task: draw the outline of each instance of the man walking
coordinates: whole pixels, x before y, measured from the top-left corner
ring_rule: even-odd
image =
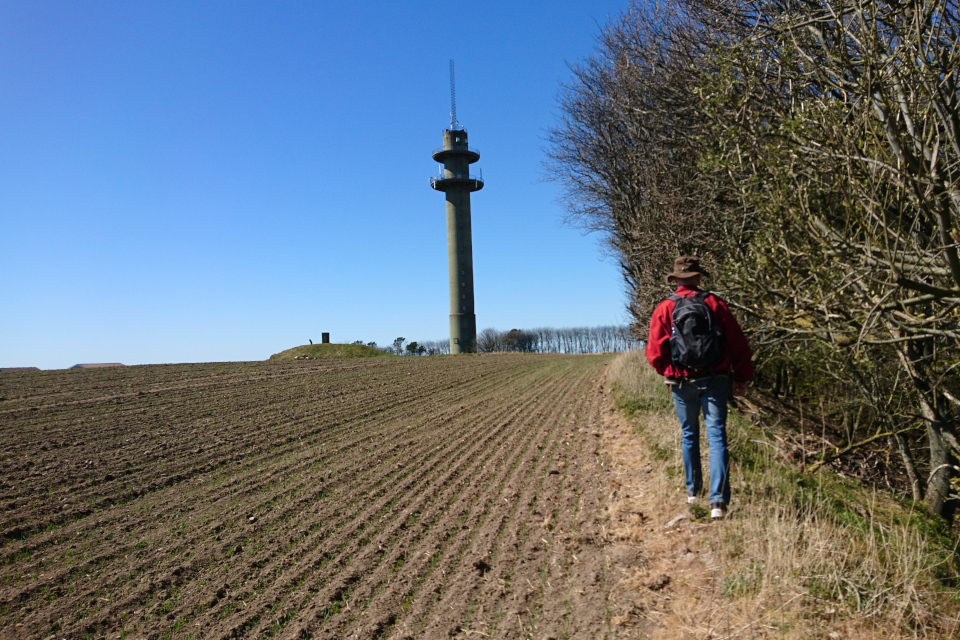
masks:
[[[724,301],[712,294],[699,289],[701,276],[710,276],[700,267],[698,257],[682,256],[675,259],[674,271],[666,276],[668,282],[674,280],[677,285],[675,292],[659,304],[653,312],[646,348],[647,359],[670,388],[682,432],[682,455],[689,503],[694,504],[702,489],[699,425],[699,414],[703,412],[709,451],[710,484],[709,497],[712,519],[723,518],[730,500],[729,467],[726,426],[728,396],[732,375],[734,396],[741,396],[754,372],[750,349],[739,325]]]

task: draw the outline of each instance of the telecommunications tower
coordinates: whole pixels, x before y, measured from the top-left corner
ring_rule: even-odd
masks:
[[[479,161],[479,151],[468,146],[466,130],[459,124],[456,114],[454,62],[450,60],[451,119],[449,128],[442,132],[443,146],[433,152],[432,158],[440,164],[439,175],[430,179],[430,185],[434,189],[445,193],[450,301],[450,354],[477,352],[472,252],[470,194],[484,187],[481,171],[480,177],[469,175],[469,165]]]

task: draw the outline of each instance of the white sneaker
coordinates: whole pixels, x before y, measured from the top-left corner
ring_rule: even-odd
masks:
[[[689,505],[695,505],[697,501],[697,497],[695,496],[687,496],[687,501]]]
[[[725,510],[724,505],[717,503],[711,505],[711,520],[719,520],[725,518]]]

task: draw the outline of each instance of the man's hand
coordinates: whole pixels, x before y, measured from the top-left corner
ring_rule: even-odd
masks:
[[[733,395],[736,397],[741,397],[745,394],[747,387],[747,383],[734,383],[733,388]]]

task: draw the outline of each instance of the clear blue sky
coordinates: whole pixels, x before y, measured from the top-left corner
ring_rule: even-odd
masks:
[[[458,116],[480,154],[486,187],[472,198],[477,328],[596,325],[625,322],[623,286],[615,263],[604,256],[598,238],[563,225],[557,185],[544,182],[545,130],[556,121],[558,84],[569,77],[567,65],[590,55],[598,30],[625,6],[625,0],[543,2],[51,2],[33,0],[0,3],[0,366],[68,367],[77,362],[149,363],[258,360],[329,331],[334,342],[443,339],[449,336],[444,199],[427,184],[437,167],[430,157],[449,121],[448,59],[456,60]]]

